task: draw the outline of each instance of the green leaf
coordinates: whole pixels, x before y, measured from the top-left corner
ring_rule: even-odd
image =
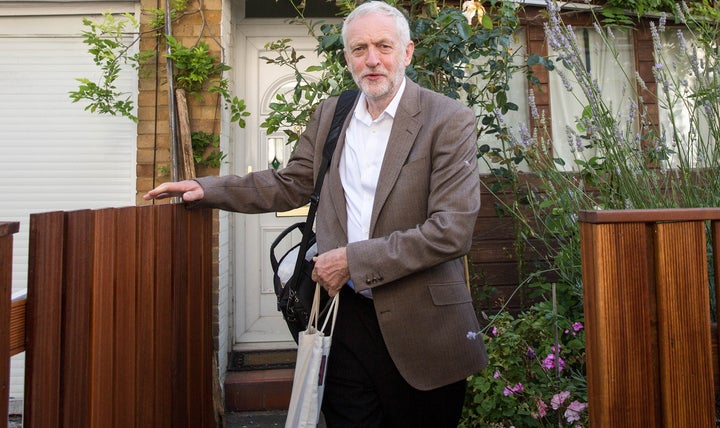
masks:
[[[484,29],[488,30],[492,30],[493,28],[493,23],[491,18],[488,14],[484,14],[481,20],[481,24]]]

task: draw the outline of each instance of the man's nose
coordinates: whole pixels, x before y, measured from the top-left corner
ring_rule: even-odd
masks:
[[[368,53],[366,59],[366,65],[369,67],[374,67],[378,65],[380,61],[379,60],[379,56],[377,50],[374,48],[370,48],[369,50],[368,48]]]

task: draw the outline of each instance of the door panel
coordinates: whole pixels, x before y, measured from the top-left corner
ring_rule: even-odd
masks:
[[[291,69],[268,63],[260,57],[274,57],[275,53],[265,50],[266,43],[289,37],[298,54],[305,57],[299,69],[305,70],[309,65],[318,63],[315,52],[316,40],[308,35],[305,26],[291,25],[279,20],[244,20],[236,26],[236,56],[238,63],[233,69],[241,69],[236,76],[236,82],[244,88],[245,100],[251,113],[244,131],[244,141],[239,143],[234,159],[236,171],[251,171],[267,169],[275,159],[280,167],[287,162],[291,148],[286,145],[285,133],[279,132],[269,136],[260,126],[269,113],[269,105],[278,93],[294,88],[295,78]],[[270,213],[255,215],[236,215],[235,248],[235,292],[234,323],[235,349],[261,349],[284,348],[294,344],[285,323],[277,309],[269,257],[270,246],[276,237],[287,227],[305,218],[303,209],[288,213]],[[300,234],[293,237],[295,243],[299,242]],[[278,248],[278,253],[282,254],[285,248]]]

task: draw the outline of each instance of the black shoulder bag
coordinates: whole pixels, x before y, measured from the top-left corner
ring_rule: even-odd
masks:
[[[314,190],[310,198],[310,205],[307,218],[304,222],[298,222],[284,230],[275,240],[270,247],[270,257],[273,274],[274,289],[278,300],[278,309],[282,314],[296,343],[299,332],[304,331],[307,327],[309,317],[316,285],[311,276],[314,265],[312,258],[317,254],[315,233],[313,227],[325,174],[330,164],[343,123],[351,108],[357,95],[357,90],[350,90],[342,93],[339,98],[334,114],[330,130],[323,148],[323,157]],[[302,234],[302,239],[300,243],[295,245],[278,259],[275,254],[275,249],[293,230],[299,230]],[[293,274],[288,278],[284,279],[279,274],[281,267],[293,262],[295,257]],[[323,289],[320,303],[324,308],[329,297]]]

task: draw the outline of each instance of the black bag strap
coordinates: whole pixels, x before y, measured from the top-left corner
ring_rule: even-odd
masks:
[[[325,175],[330,164],[344,121],[353,106],[358,90],[347,90],[340,94],[335,110],[330,129],[323,150],[323,156],[316,183],[314,190],[310,198],[310,205],[299,249],[298,256],[294,270],[293,277],[297,278],[302,268],[302,262],[308,249],[320,195]],[[292,292],[297,291],[297,281],[289,281],[288,286]]]

